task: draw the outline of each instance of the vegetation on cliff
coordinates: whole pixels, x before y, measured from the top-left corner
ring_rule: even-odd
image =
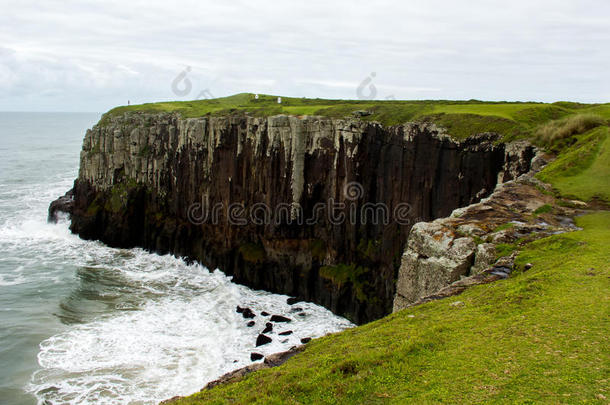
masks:
[[[379,100],[334,100],[282,97],[279,105],[276,96],[260,95],[256,99],[254,94],[242,93],[228,97],[189,101],[162,102],[118,107],[108,112],[106,118],[129,111],[156,112],[176,112],[185,117],[198,117],[206,115],[221,116],[236,114],[249,114],[253,116],[267,116],[280,114],[303,115],[320,115],[336,118],[351,116],[357,111],[366,112],[360,119],[368,121],[377,121],[385,125],[395,125],[410,121],[430,121],[447,128],[449,133],[456,138],[464,138],[473,134],[483,132],[497,132],[503,134],[506,139],[514,139],[533,135],[541,124],[578,114],[595,115],[605,120],[610,118],[610,104],[587,104],[560,102],[551,104],[528,102],[485,102],[476,100],[462,101],[428,100],[417,101]]]

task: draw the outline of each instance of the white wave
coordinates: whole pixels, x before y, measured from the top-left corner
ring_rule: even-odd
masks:
[[[220,271],[210,272],[200,265],[188,265],[183,261],[170,256],[160,256],[137,249],[127,251],[101,247],[92,253],[98,261],[103,256],[113,264],[111,269],[125,284],[144,292],[152,289],[158,294],[141,305],[116,312],[93,322],[72,326],[68,330],[41,342],[38,359],[41,369],[34,374],[28,389],[42,401],[47,399],[54,403],[153,403],[178,395],[184,395],[197,391],[207,382],[233,369],[250,364],[250,352],[257,352],[265,355],[285,350],[300,343],[301,338],[319,336],[351,327],[351,323],[314,304],[302,302],[291,307],[286,302],[286,296],[251,290],[235,284]],[[292,323],[276,324],[273,332],[268,334],[274,340],[270,344],[255,348],[256,338],[269,320],[260,311],[290,316]],[[235,311],[237,305],[250,307],[256,314],[254,327],[246,327],[247,320]],[[290,312],[292,307],[300,307],[306,315],[302,317]],[[279,331],[293,330],[291,336],[278,336]]]

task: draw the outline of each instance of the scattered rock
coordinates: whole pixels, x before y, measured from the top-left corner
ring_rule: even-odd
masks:
[[[292,334],[294,332],[290,330],[288,331],[280,332],[279,335],[282,336],[287,336]]]
[[[305,317],[306,315],[306,313],[304,312],[302,312],[298,314],[296,315],[300,317]]]
[[[243,308],[239,306],[236,307],[236,312],[238,313],[242,313],[244,312],[244,308]]]
[[[272,339],[269,337],[263,334],[259,334],[256,341],[256,347],[257,347],[268,344],[268,343],[272,342]]]
[[[372,115],[372,112],[367,110],[355,110],[357,111],[353,111],[352,114],[355,117],[362,117]]]
[[[508,278],[510,273],[511,273],[511,269],[507,267],[501,266],[494,266],[492,269],[491,274],[496,275],[502,278]]]
[[[255,317],[256,316],[252,310],[248,308],[244,308],[242,314],[243,317],[247,319],[250,319]]]
[[[262,332],[263,334],[271,332],[273,329],[273,324],[267,321],[265,329]]]
[[[289,297],[287,300],[287,304],[290,305],[292,305],[300,301],[298,298],[294,297]]]
[[[294,307],[293,308],[292,307],[290,311],[291,313],[298,312],[302,312],[303,310],[303,308],[299,307]]]
[[[464,303],[461,301],[455,301],[449,304],[449,305],[453,307],[457,307],[464,306]]]
[[[311,337],[308,337],[300,339],[301,343],[304,344],[305,344],[311,341],[312,339]]]
[[[533,266],[533,264],[531,263],[526,263],[524,266],[524,270],[528,270],[532,268]]]
[[[280,315],[273,315],[270,320],[273,322],[278,322],[276,323],[283,322],[291,322],[291,319]]]
[[[582,208],[586,208],[588,206],[585,202],[577,200],[570,200],[569,202],[575,206]]]
[[[265,357],[262,354],[254,352],[252,352],[250,356],[251,361],[257,361],[262,359]]]
[[[253,327],[255,325],[255,321],[250,321],[247,323],[247,327]]]
[[[261,314],[261,316],[266,316],[264,317],[271,315],[265,311],[262,311]]]

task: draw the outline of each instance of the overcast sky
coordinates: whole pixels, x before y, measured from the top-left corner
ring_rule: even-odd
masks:
[[[610,1],[513,0],[509,1],[316,1],[146,1],[0,0],[0,111],[105,111],[117,105],[165,100],[183,100],[245,92],[328,98],[463,99],[610,102]],[[375,88],[366,86],[358,93],[358,85],[365,80]],[[182,73],[192,86],[183,81],[173,82]]]

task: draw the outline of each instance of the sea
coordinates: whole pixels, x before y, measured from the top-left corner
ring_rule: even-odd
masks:
[[[69,220],[64,216],[55,224],[46,222],[49,203],[69,190],[78,174],[79,155],[84,132],[101,118],[98,113],[54,113],[0,112],[0,405],[46,404],[153,404],[176,395],[186,395],[198,391],[208,382],[229,371],[251,364],[250,353],[255,352],[265,355],[286,350],[308,337],[317,337],[352,327],[352,323],[311,302],[288,305],[286,296],[257,291],[236,284],[219,269],[211,269],[168,255],[159,255],[140,249],[115,249],[96,241],[84,241],[69,231]],[[269,335],[273,340],[265,346],[255,347],[256,339],[268,320],[262,313],[286,315],[293,320],[288,324],[278,324]],[[257,314],[254,327],[235,310],[238,305],[252,309]],[[290,336],[279,336],[280,331],[293,330]]]

